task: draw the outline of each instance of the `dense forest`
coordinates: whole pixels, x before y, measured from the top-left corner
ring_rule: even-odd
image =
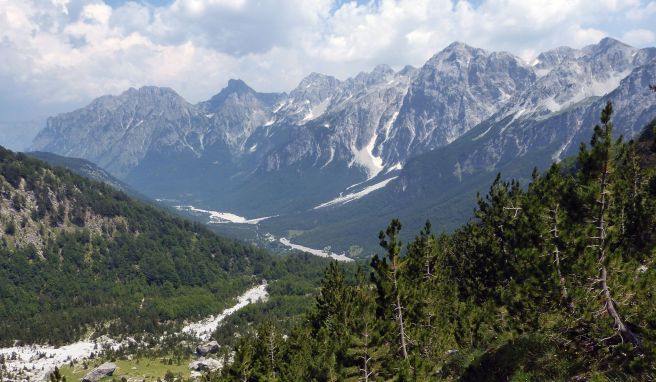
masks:
[[[327,260],[306,256],[273,256],[251,246],[217,236],[200,224],[175,217],[147,204],[133,200],[123,193],[107,185],[78,176],[62,168],[49,166],[38,160],[0,148],[0,302],[0,344],[10,344],[16,341],[59,344],[76,340],[89,333],[118,335],[162,332],[186,319],[214,314],[233,303],[233,298],[264,277],[269,280],[273,303],[277,302],[280,311],[301,312],[308,299],[286,299],[276,291],[284,285],[298,285],[298,277],[306,277],[306,284],[315,285],[321,278],[321,270],[328,264]]]
[[[450,235],[433,235],[430,223],[406,246],[398,240],[402,224],[395,219],[379,237],[383,255],[373,257],[369,268],[360,270],[354,278],[348,277],[336,262],[327,269],[315,307],[289,332],[281,329],[281,323],[272,318],[239,339],[233,364],[207,378],[216,381],[394,381],[457,380],[469,381],[590,380],[653,380],[656,373],[656,304],[656,271],[653,263],[656,250],[656,161],[653,122],[635,143],[613,138],[612,103],[608,103],[588,145],[582,144],[577,158],[553,166],[544,173],[534,172],[529,185],[497,178],[485,197],[479,197],[474,219]]]

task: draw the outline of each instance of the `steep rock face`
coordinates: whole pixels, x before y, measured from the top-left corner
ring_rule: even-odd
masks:
[[[333,77],[317,73],[312,73],[302,80],[299,84],[274,110],[277,118],[271,121],[270,125],[276,122],[279,124],[300,124],[318,117],[324,113],[335,95],[334,94],[339,87],[340,81]]]
[[[518,58],[507,53],[491,53],[459,43],[454,43],[430,59],[420,70],[406,94],[398,117],[393,124],[392,135],[393,144],[383,152],[387,162],[404,161],[411,155],[426,151],[449,143],[491,115],[514,95],[527,89],[534,81],[536,76],[531,67],[525,64]]]
[[[535,71],[541,77],[527,89],[514,97],[493,117],[496,122],[513,114],[513,121],[520,119],[542,119],[547,117],[551,114],[560,112],[590,98],[604,95],[618,87],[621,80],[629,75],[633,69],[648,62],[654,55],[650,50],[639,50],[607,37],[598,44],[589,46],[579,50],[568,48],[560,48],[540,54],[534,64]]]
[[[481,124],[449,145],[417,157],[409,162],[395,183],[391,184],[387,191],[390,200],[401,199],[407,204],[425,206],[426,211],[432,209],[432,221],[452,221],[454,225],[463,222],[434,207],[448,202],[457,204],[461,198],[457,193],[466,190],[470,193],[485,192],[496,174],[500,173],[505,177],[528,179],[533,168],[545,169],[551,162],[577,154],[580,142],[588,142],[595,124],[599,124],[599,113],[608,101],[612,101],[615,109],[613,120],[616,135],[623,135],[628,139],[633,137],[656,116],[656,105],[653,94],[647,86],[656,81],[656,62],[634,69],[630,75],[621,82],[618,88],[603,96],[590,98],[562,112],[554,113],[543,119],[520,119],[513,121],[511,115],[498,123],[490,121]]]
[[[291,136],[288,141],[270,151],[264,159],[263,170],[273,171],[306,159],[310,159],[312,166],[320,169],[334,163],[340,163],[349,167],[357,166],[368,178],[376,175],[384,166],[380,154],[390,131],[391,124],[398,112],[403,96],[406,92],[413,72],[407,70],[396,73],[386,65],[377,66],[371,73],[362,73],[339,84],[330,97],[323,99],[324,106],[319,114],[311,113],[312,118],[300,126],[292,127],[293,134],[283,133]],[[278,134],[287,126],[283,123],[277,125]],[[290,94],[299,94],[299,88]],[[303,87],[304,80],[298,88]]]
[[[280,95],[257,93],[241,81],[231,80],[226,88],[210,100],[196,105],[190,104],[169,88],[145,87],[138,89],[130,89],[118,96],[103,96],[84,108],[48,119],[47,126],[35,139],[33,148],[67,156],[87,159],[105,168],[116,176],[124,178],[150,153],[184,153],[198,157],[202,156],[208,147],[226,151],[232,155],[239,155],[245,140],[256,126],[263,124],[270,115],[269,109]]]
[[[245,141],[252,133],[255,128],[266,123],[271,116],[270,108],[284,95],[274,93],[258,93],[240,80],[230,80],[227,87],[208,101],[202,102],[198,105],[205,117],[209,119],[209,130],[205,133],[210,133],[213,139],[208,143],[213,143],[218,140],[223,142],[232,149],[233,155],[237,155],[243,151]],[[203,143],[203,136],[199,136],[200,143]],[[202,144],[200,148],[201,153],[205,150]]]
[[[46,127],[35,139],[33,147],[42,151],[48,151],[67,156],[87,159],[105,168],[119,177],[124,175],[143,158],[152,145],[167,146],[174,150],[183,150],[189,147],[185,142],[185,136],[193,130],[195,124],[204,124],[195,108],[172,90],[167,88],[144,87],[137,90],[132,88],[118,96],[105,96],[97,99],[85,108],[48,119]]]
[[[477,126],[476,134],[468,138],[474,147],[464,155],[468,159],[460,160],[457,171],[470,172],[472,168],[496,168],[519,157],[533,155],[541,149],[550,150],[539,162],[557,161],[575,152],[581,140],[587,140],[591,127],[597,123],[599,112],[607,100],[615,102],[617,131],[631,138],[647,123],[653,104],[649,100],[649,82],[655,78],[653,72],[655,55],[653,49],[638,50],[611,39],[604,39],[600,43],[579,50],[559,49],[554,53],[544,53],[541,58],[558,56],[558,59],[544,59],[549,63],[542,66],[540,70],[548,70],[529,89],[513,98],[506,106],[488,120]]]

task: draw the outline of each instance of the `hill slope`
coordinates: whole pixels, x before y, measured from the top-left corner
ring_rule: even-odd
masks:
[[[53,153],[35,151],[26,153],[29,156],[45,162],[54,167],[60,166],[71,171],[76,174],[99,182],[105,183],[127,194],[135,197],[139,197],[138,193],[125,183],[118,179],[102,168],[87,160],[79,158],[73,158],[61,156]]]
[[[29,342],[61,342],[75,339],[88,330],[113,333],[152,332],[164,330],[167,324],[176,320],[204,315],[218,311],[240,292],[253,282],[254,274],[262,271],[268,262],[266,255],[252,247],[218,237],[200,225],[174,217],[145,204],[135,201],[111,187],[73,174],[61,168],[52,168],[40,161],[0,148],[0,296],[0,344],[18,339]]]

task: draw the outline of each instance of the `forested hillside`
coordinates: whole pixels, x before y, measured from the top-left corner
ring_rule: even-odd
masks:
[[[56,167],[60,166],[71,171],[76,174],[87,178],[93,180],[105,183],[125,193],[134,198],[146,200],[145,196],[139,194],[126,184],[113,176],[103,169],[92,163],[83,159],[66,157],[47,152],[41,152],[36,151],[25,153],[29,156],[45,162],[51,166]]]
[[[261,278],[284,279],[288,273],[313,274],[312,269],[320,269],[328,263],[322,259],[289,257],[277,259],[262,251],[235,241],[218,237],[199,224],[177,218],[146,204],[132,200],[123,193],[109,186],[76,175],[61,168],[53,168],[40,161],[0,148],[0,297],[0,343],[9,344],[15,341],[61,343],[78,339],[83,334],[161,333],[182,319],[204,316],[218,312],[233,303],[231,299]]]
[[[479,198],[474,219],[450,235],[433,235],[429,222],[410,244],[403,245],[398,238],[402,223],[394,219],[378,239],[385,253],[372,259],[370,275],[360,272],[355,282],[348,282],[338,264],[332,264],[326,272],[322,290],[305,322],[295,327],[286,339],[275,320],[263,325],[239,342],[233,365],[211,377],[217,381],[298,381],[461,380],[465,381],[594,380],[651,380],[655,374],[656,293],[656,167],[653,122],[636,143],[613,138],[612,104],[606,104],[589,145],[582,144],[574,164],[554,165],[542,175],[535,170],[529,187],[496,179],[486,196]]]

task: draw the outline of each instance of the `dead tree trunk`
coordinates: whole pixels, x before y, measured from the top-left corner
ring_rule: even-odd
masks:
[[[606,249],[607,241],[607,225],[606,216],[608,209],[610,174],[609,164],[610,154],[607,149],[600,180],[600,195],[597,201],[598,205],[598,213],[596,219],[596,236],[591,238],[596,242],[594,246],[597,250],[597,259],[599,266],[599,278],[597,281],[600,287],[603,298],[605,311],[611,316],[614,322],[614,326],[623,341],[628,341],[632,343],[636,346],[640,346],[640,339],[626,324],[622,319],[616,307],[615,302],[612,297],[611,291],[608,285],[608,273],[606,265],[607,253]]]
[[[424,264],[425,268],[424,279],[428,281],[429,280],[433,278],[433,276],[431,268],[431,249],[430,242],[431,244],[430,240],[426,245],[425,244],[423,249],[424,253]]]
[[[406,361],[408,358],[408,354],[406,340],[405,325],[403,316],[403,312],[404,308],[401,302],[401,298],[399,289],[398,284],[398,277],[397,275],[399,266],[398,261],[396,256],[395,256],[392,263],[392,279],[393,283],[396,302],[394,307],[396,314],[396,319],[399,327],[400,345],[403,357]]]
[[[277,346],[276,348],[275,339],[275,330],[272,326],[272,329],[269,335],[269,355],[271,366],[271,373],[274,379],[276,377],[275,366],[275,353]]]
[[[561,290],[561,298],[565,301],[569,300],[568,292],[564,276],[562,274],[560,264],[560,252],[559,247],[557,241],[559,238],[558,220],[559,204],[556,202],[554,208],[550,210],[550,215],[552,227],[550,230],[553,246],[553,251],[552,253],[554,258],[553,262],[555,267]],[[570,308],[572,307],[570,303]]]
[[[363,356],[359,357],[363,360],[363,365],[360,369],[362,376],[359,380],[364,382],[368,382],[373,373],[369,368],[369,363],[371,360],[369,353],[369,339],[368,324],[365,323],[365,327],[363,349]]]

